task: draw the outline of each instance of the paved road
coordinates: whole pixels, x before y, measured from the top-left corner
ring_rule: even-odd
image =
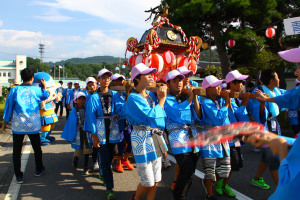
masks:
[[[24,184],[20,185],[16,184],[13,179],[12,152],[12,143],[10,135],[0,135],[5,142],[1,143],[0,152],[0,199],[20,199],[24,200],[35,199],[43,199],[47,200],[62,199],[70,200],[77,199],[106,199],[105,187],[100,182],[98,178],[98,173],[91,171],[89,175],[82,175],[83,160],[79,160],[79,169],[75,170],[72,165],[73,151],[70,146],[69,142],[61,139],[60,136],[65,122],[65,118],[57,123],[53,133],[57,140],[50,146],[43,147],[43,158],[46,169],[46,173],[40,177],[33,177],[35,166],[33,153],[29,142],[25,142],[31,151],[31,153],[28,152],[29,157],[24,177]],[[271,189],[267,191],[251,186],[250,181],[255,174],[260,157],[260,153],[255,153],[251,151],[251,146],[245,145],[242,150],[244,158],[244,167],[238,172],[233,172],[229,185],[236,190],[241,193],[237,199],[257,199],[259,200],[266,199],[275,191],[275,186],[267,170],[264,175],[265,181],[271,185]],[[124,200],[128,200],[131,194],[134,192],[139,181],[136,170],[132,171],[126,171],[123,173],[114,172],[115,191],[116,199]],[[163,178],[158,187],[156,200],[172,199],[172,193],[170,187],[173,178],[174,166],[172,162],[172,167],[163,170]],[[198,160],[197,172],[193,179],[193,184],[187,199],[195,200],[204,198],[204,191],[201,184],[202,169],[201,160]],[[228,199],[233,199],[222,196],[217,196],[219,200]],[[172,154],[168,156],[173,160]],[[90,158],[90,165],[92,168],[92,162]],[[23,151],[27,152],[27,147]]]

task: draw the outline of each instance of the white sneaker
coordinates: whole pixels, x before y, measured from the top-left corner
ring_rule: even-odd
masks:
[[[94,164],[93,169],[94,171],[99,170],[99,167],[98,162],[94,162],[96,163]]]
[[[166,160],[162,159],[163,168],[165,169],[171,167],[171,164],[168,158],[164,159]]]

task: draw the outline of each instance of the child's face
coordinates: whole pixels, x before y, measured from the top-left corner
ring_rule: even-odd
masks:
[[[86,99],[86,97],[82,96],[77,99],[77,104],[79,108],[82,108],[84,106]]]
[[[118,78],[120,79],[115,80],[116,85],[119,86],[123,86],[125,82],[126,81],[122,78]]]
[[[221,91],[221,87],[219,86],[215,86],[217,87],[211,87],[207,88],[207,92],[209,96],[219,96]]]
[[[88,82],[87,87],[89,92],[93,92],[92,93],[96,91],[97,89],[97,83],[95,82],[90,82],[92,81]]]
[[[135,79],[138,81],[138,85],[141,85],[146,87],[151,85],[152,82],[153,84],[153,78],[151,74],[149,73],[150,74],[145,74],[141,75],[140,79]]]
[[[106,73],[107,74],[103,74],[100,78],[100,84],[103,88],[104,85],[104,87],[108,87],[110,83],[111,79],[111,76],[110,75]]]
[[[167,83],[167,85],[171,93],[172,92],[174,94],[178,94],[182,91],[183,85],[183,80],[185,80],[180,77],[178,75],[177,77],[171,80],[170,79],[170,83]]]

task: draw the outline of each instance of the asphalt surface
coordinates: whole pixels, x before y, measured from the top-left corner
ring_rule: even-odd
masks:
[[[52,135],[56,137],[56,141],[49,146],[42,147],[43,151],[43,160],[47,172],[40,177],[33,176],[35,169],[33,151],[31,151],[24,175],[24,182],[20,187],[19,191],[15,192],[17,199],[27,200],[36,199],[43,199],[47,200],[62,199],[70,200],[77,199],[106,199],[106,193],[104,185],[98,180],[98,172],[90,170],[90,175],[83,175],[83,156],[79,161],[79,169],[74,169],[72,165],[72,160],[74,152],[70,145],[70,143],[60,138],[65,122],[65,117],[57,123]],[[246,196],[239,196],[239,199],[255,199],[260,200],[267,199],[275,190],[275,185],[272,180],[268,170],[264,174],[264,180],[271,186],[271,190],[265,190],[255,187],[250,184],[251,180],[255,175],[261,154],[253,152],[251,146],[246,144],[242,148],[242,152],[244,159],[244,167],[238,172],[233,172],[229,184],[232,188]],[[12,136],[7,132],[6,134],[0,134],[0,199],[5,199],[11,184],[17,185],[13,179],[12,150]],[[120,173],[114,172],[114,188],[116,199],[123,200],[128,200],[130,196],[136,189],[139,179],[136,170],[128,171],[125,166],[125,173]],[[170,188],[173,179],[174,169],[174,162],[171,167],[162,170],[162,180],[158,186],[156,200],[172,199],[172,192]],[[199,177],[194,176],[192,185],[188,195],[189,200],[203,199],[205,193]],[[201,176],[202,167],[200,158],[198,161],[197,172],[196,174]],[[223,196],[216,196],[216,198],[221,200],[230,199],[235,199]],[[90,168],[94,167],[90,158]],[[116,163],[113,163],[113,170],[114,168]],[[30,142],[23,143],[30,145]]]

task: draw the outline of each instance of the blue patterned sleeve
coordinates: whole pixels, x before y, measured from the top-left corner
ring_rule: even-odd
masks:
[[[283,108],[287,108],[296,110],[296,109],[300,108],[300,88],[299,86],[293,89],[288,91],[282,95],[275,97],[275,101],[279,107]]]
[[[77,127],[77,123],[78,123],[76,110],[77,109],[73,108],[70,113],[65,125],[63,131],[61,135],[61,139],[62,138],[70,142],[74,141],[76,135]]]
[[[94,93],[96,94],[92,95],[88,103],[86,108],[86,112],[84,128],[85,131],[90,132],[93,134],[96,134],[96,120],[98,115],[97,114],[97,110],[100,105],[101,107],[100,103],[99,98],[97,93]]]
[[[38,101],[42,101],[46,100],[49,96],[49,92],[45,89],[43,89],[39,87],[33,87],[35,88],[34,90],[36,94],[36,97]]]
[[[115,92],[114,95],[115,111],[120,117],[126,118],[126,112],[125,103],[125,99],[121,97],[119,93],[117,92]]]

